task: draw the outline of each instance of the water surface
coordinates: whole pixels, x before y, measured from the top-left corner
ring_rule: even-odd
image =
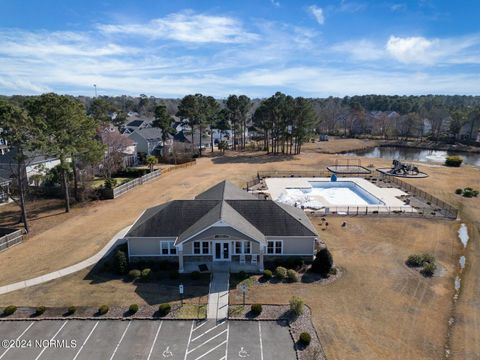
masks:
[[[448,155],[460,155],[463,159],[463,163],[469,165],[480,166],[480,153],[462,153],[450,152],[439,150],[432,150],[398,147],[376,147],[371,149],[354,151],[343,154],[346,156],[360,156],[370,158],[379,158],[426,162],[443,163]]]

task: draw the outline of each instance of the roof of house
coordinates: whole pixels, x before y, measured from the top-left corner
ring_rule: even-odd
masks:
[[[237,200],[241,199],[250,200],[257,200],[257,198],[247,192],[242,190],[234,185],[230,181],[224,180],[196,196],[195,199],[200,200]]]
[[[40,154],[39,152],[26,152],[27,159],[25,163],[27,166],[34,165],[55,160],[58,160],[54,157]],[[0,155],[0,164],[6,164],[10,165],[16,163],[15,157],[17,153],[16,148],[12,148],[8,151],[7,151],[2,155]]]
[[[220,222],[233,227],[248,237],[260,242],[265,242],[267,236],[317,236],[316,231],[303,211],[297,208],[275,202],[271,200],[258,200],[242,190],[238,189],[234,190],[235,186],[225,180],[197,196],[194,200],[175,200],[162,205],[147,209],[127,233],[125,237],[175,237],[177,244],[185,241],[213,225]]]
[[[132,134],[128,135],[130,136],[135,133],[139,135],[143,138],[148,141],[161,141],[162,137],[162,130],[159,128],[151,127],[153,128],[144,128],[135,130]]]
[[[180,131],[174,135],[174,141],[187,143],[191,143],[192,137],[191,138],[192,134],[191,131],[182,130]],[[200,142],[200,133],[198,129],[195,129],[193,134],[193,138],[194,144],[199,144]],[[203,134],[202,137],[202,144],[207,145],[210,143],[210,137]]]
[[[126,126],[131,127],[137,127],[141,126],[144,122],[144,120],[135,120],[128,122],[126,125]]]

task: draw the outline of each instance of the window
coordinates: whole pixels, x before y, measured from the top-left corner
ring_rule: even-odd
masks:
[[[162,256],[175,255],[176,255],[176,249],[173,241],[160,241],[160,252]]]
[[[268,240],[267,250],[267,254],[282,254],[283,252],[283,241],[281,240],[270,240],[269,242]]]
[[[274,252],[274,242],[272,241],[268,241],[267,250],[267,254],[273,254]]]
[[[194,242],[193,243],[193,254],[200,255],[200,254],[207,255],[210,253],[209,242],[207,241],[196,241]]]
[[[236,241],[235,244],[235,253],[238,254],[242,254],[242,242],[240,241]]]
[[[209,254],[209,242],[202,242],[202,254]]]
[[[168,255],[169,253],[169,246],[168,242],[162,242],[160,243],[161,247],[161,254],[164,255]]]
[[[244,243],[244,253],[246,254],[250,254],[251,252],[251,245],[249,241],[245,242]]]
[[[275,243],[275,254],[282,254],[282,247],[283,243],[282,241],[278,241],[276,242]]]
[[[200,242],[194,242],[193,245],[194,249],[193,253],[196,254],[200,254]]]
[[[238,254],[250,254],[251,252],[251,246],[249,241],[236,241],[235,244],[235,253]]]

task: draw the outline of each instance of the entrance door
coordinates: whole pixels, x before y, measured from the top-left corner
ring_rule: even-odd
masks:
[[[214,260],[219,261],[223,261],[230,260],[230,246],[229,242],[215,242],[215,253]]]

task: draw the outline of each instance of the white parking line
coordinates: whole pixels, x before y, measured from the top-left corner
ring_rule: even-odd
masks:
[[[195,341],[206,334],[210,332],[218,327],[222,325],[227,321],[224,320],[222,321],[217,325],[216,325],[212,328],[206,331],[200,335],[192,339],[191,341]]]
[[[160,323],[155,335],[153,342],[148,355],[147,360],[151,360],[150,359],[151,356],[156,342],[161,328],[163,323],[163,321],[160,321]]]
[[[190,332],[188,341],[187,346],[185,352],[184,360],[186,360],[187,359],[189,344],[190,346],[191,338],[194,326],[194,321],[192,321],[192,324]]]
[[[110,360],[112,360],[114,357],[116,353],[128,330],[131,324],[131,322],[130,320],[122,335],[118,343],[115,348],[113,353],[110,358]]]
[[[200,356],[195,359],[195,360],[199,360],[200,359],[207,355],[221,346],[227,343],[227,340],[225,340],[225,341],[216,346]]]
[[[187,351],[187,354],[192,352],[196,350],[209,342],[218,337],[222,335],[226,332],[227,332],[227,329],[225,329],[225,330],[209,339],[198,345],[194,348],[191,350]]]
[[[206,320],[204,321],[198,326],[193,329],[193,331],[195,331],[202,327],[204,325],[209,321]]]
[[[23,335],[33,326],[34,322],[33,322],[16,338],[15,342],[18,342]],[[1,360],[9,351],[12,347],[8,347],[3,353],[0,357]]]
[[[261,321],[258,321],[259,334],[260,344],[260,351],[261,359],[259,360],[263,360],[263,343],[262,338],[261,325]]]
[[[228,321],[227,326],[227,343],[225,353],[225,355],[223,359],[227,360],[225,359],[227,359],[228,352],[229,336],[229,324],[230,324]]]
[[[67,325],[68,321],[67,319],[57,331],[54,335],[50,340],[51,341],[55,339],[56,337],[65,326]],[[39,354],[35,359],[36,360],[38,360],[41,356],[48,348],[48,346],[45,346]]]
[[[82,345],[78,351],[75,356],[72,360],[76,360],[80,353],[83,349],[89,339],[93,333],[95,329],[99,323],[99,321],[97,321],[93,327],[84,341]]]

